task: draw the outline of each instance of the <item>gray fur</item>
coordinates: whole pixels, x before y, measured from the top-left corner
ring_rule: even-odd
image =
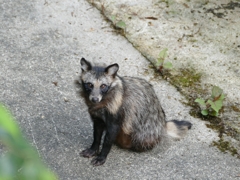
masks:
[[[82,82],[89,82],[94,84],[94,89],[90,95],[91,96],[100,96],[100,90],[99,88],[101,84],[105,84],[111,86],[107,93],[104,97],[101,97],[101,102],[94,104],[87,102],[90,110],[90,114],[100,117],[104,120],[103,109],[107,109],[112,114],[120,113],[123,118],[121,125],[122,131],[126,134],[131,136],[132,142],[132,148],[137,150],[139,149],[143,150],[150,149],[160,141],[162,137],[166,134],[176,138],[179,138],[185,135],[191,124],[186,121],[179,122],[174,120],[169,122],[165,122],[165,115],[163,110],[151,84],[149,84],[145,79],[123,76],[125,77],[120,77],[116,74],[118,70],[118,65],[114,64],[107,67],[108,70],[104,72],[96,72],[97,67],[90,69],[89,64],[82,62],[83,70],[81,77]]]
[[[140,145],[148,147],[148,145],[153,144],[157,144],[161,139],[161,138],[165,132],[165,116],[157,97],[152,87],[146,80],[138,78],[130,77],[123,77],[124,87],[125,87],[123,96],[124,98],[122,106],[124,107],[125,113],[125,118],[122,127],[124,132],[131,135],[133,140],[133,145],[139,146]]]

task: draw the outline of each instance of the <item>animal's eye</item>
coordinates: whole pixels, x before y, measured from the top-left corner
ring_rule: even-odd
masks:
[[[89,83],[86,83],[87,87],[89,88],[93,88],[93,84]]]
[[[107,85],[103,84],[99,87],[102,89],[106,88]]]
[[[109,87],[107,85],[103,84],[100,86],[101,92],[106,93],[108,91]]]

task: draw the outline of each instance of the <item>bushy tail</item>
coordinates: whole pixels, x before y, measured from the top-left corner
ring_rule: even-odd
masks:
[[[186,121],[170,120],[172,121],[167,121],[166,125],[167,133],[170,136],[174,138],[178,138],[177,139],[181,138],[185,135],[186,135],[187,132],[190,128],[191,130],[192,124],[190,122]]]

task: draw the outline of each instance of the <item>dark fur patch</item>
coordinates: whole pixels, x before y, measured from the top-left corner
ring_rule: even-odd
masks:
[[[132,140],[131,136],[124,133],[122,129],[121,129],[117,136],[115,143],[122,148],[127,149],[133,148],[132,147]]]
[[[94,74],[96,78],[97,79],[102,76],[103,76],[105,72],[105,68],[103,67],[98,66],[94,66],[92,69],[93,72],[94,70]]]
[[[192,125],[190,122],[186,121],[170,120],[172,121],[170,122],[174,122],[177,126],[177,127],[181,129],[183,127],[188,127],[186,128],[191,129]]]

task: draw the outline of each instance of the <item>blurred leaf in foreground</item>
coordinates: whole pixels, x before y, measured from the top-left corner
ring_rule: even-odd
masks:
[[[0,180],[16,180],[14,179],[21,180],[55,180],[57,179],[54,173],[53,173],[47,168],[44,165],[41,161],[35,149],[24,139],[22,134],[17,124],[9,113],[4,106],[0,105],[0,142],[7,147],[7,153],[0,157]]]

